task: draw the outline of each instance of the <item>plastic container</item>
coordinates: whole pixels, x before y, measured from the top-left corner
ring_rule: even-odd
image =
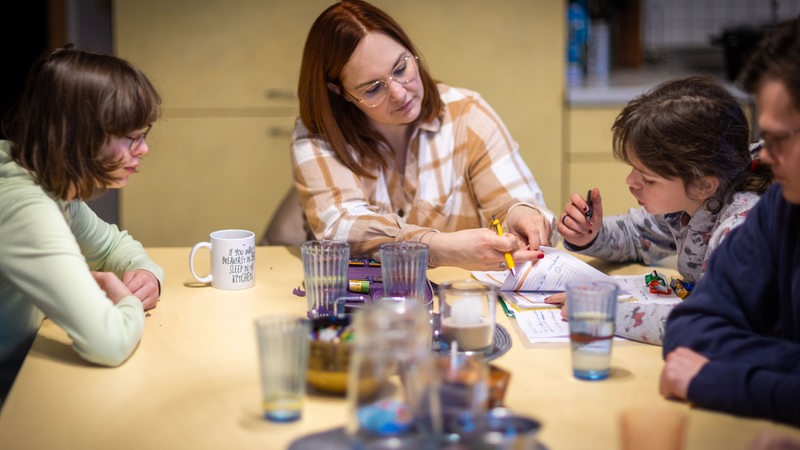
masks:
[[[578,1],[571,1],[568,7],[567,16],[569,35],[568,34],[567,57],[567,84],[571,87],[584,85],[586,74],[589,19],[586,9],[582,2]]]
[[[591,22],[589,34],[589,41],[587,59],[588,84],[599,86],[607,86],[609,83],[611,52],[610,51],[610,34],[608,22],[598,19]]]

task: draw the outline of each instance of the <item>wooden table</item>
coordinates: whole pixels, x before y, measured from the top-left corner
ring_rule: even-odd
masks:
[[[0,447],[4,449],[284,449],[299,438],[343,426],[347,413],[344,397],[309,395],[300,421],[283,425],[262,420],[253,319],[260,315],[286,313],[304,316],[306,300],[291,293],[302,281],[302,267],[297,248],[258,247],[256,259],[256,286],[244,291],[223,291],[193,282],[188,267],[189,248],[150,248],[150,255],[165,268],[167,274],[160,303],[147,317],[144,335],[137,351],[119,368],[103,368],[84,363],[71,348],[66,333],[47,320],[43,325],[0,414]],[[621,410],[645,404],[687,411],[689,418],[687,449],[745,449],[756,434],[767,429],[800,437],[799,429],[692,408],[685,404],[664,400],[658,393],[658,379],[662,363],[660,347],[625,341],[615,342],[612,354],[612,376],[601,382],[579,381],[572,377],[568,343],[530,344],[515,323],[498,311],[498,321],[510,331],[514,346],[494,363],[513,372],[505,403],[515,412],[539,419],[543,425],[539,440],[549,449],[618,449],[617,417]],[[430,270],[430,278],[438,282],[467,277],[467,272],[453,267]],[[591,263],[610,273],[644,274],[649,270],[643,266],[614,266]]]

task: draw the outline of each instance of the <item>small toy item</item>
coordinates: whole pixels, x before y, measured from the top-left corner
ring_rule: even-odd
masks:
[[[650,274],[645,275],[645,279],[646,283],[649,287],[650,293],[658,294],[663,295],[668,295],[672,292],[670,288],[667,284],[665,278],[659,274],[655,270]]]
[[[690,295],[693,289],[693,285],[683,280],[672,278],[670,282],[670,286],[679,298],[684,299]]]

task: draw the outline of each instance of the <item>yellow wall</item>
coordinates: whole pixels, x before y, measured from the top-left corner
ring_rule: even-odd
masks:
[[[164,98],[163,117],[154,127],[149,142],[152,151],[121,196],[121,225],[148,246],[189,245],[204,239],[214,229],[236,227],[252,229],[260,234],[292,180],[288,136],[297,108],[293,96],[305,34],[316,16],[333,1],[237,0],[115,0],[114,5],[114,39],[117,53],[143,69],[151,77]],[[373,3],[389,12],[404,27],[420,49],[434,76],[449,84],[479,91],[498,112],[521,147],[521,152],[540,185],[550,208],[560,210],[563,200],[564,157],[562,153],[564,22],[564,0],[505,0],[497,3],[480,0],[393,1],[377,0]]]
[[[625,182],[630,169],[628,165],[614,158],[612,152],[612,138],[611,127],[622,106],[582,107],[573,106],[566,109],[564,123],[565,135],[564,144],[565,167],[563,181],[564,204],[571,193],[579,193],[584,197],[588,189],[599,188],[602,197],[603,215],[621,214],[638,205],[631,195]],[[559,210],[564,209],[561,204]]]

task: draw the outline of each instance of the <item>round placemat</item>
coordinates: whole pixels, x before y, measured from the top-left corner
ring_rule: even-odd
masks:
[[[506,353],[512,346],[511,336],[506,328],[499,324],[495,324],[494,343],[492,349],[486,357],[487,360],[492,360]]]

